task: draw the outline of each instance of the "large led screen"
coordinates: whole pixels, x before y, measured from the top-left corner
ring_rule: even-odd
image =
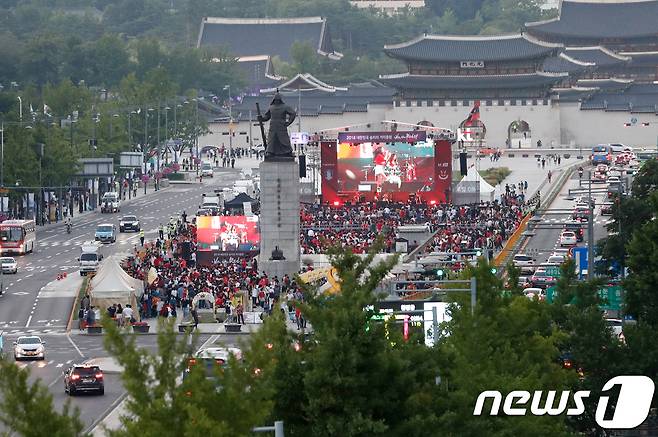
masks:
[[[197,226],[197,250],[203,252],[213,251],[226,252],[248,252],[258,250],[260,239],[257,216],[197,216],[196,220]]]
[[[434,170],[433,166],[434,158],[434,143],[430,141],[414,143],[363,143],[357,144],[339,143],[337,154],[338,191],[383,192],[406,192],[410,193],[428,191],[432,191],[434,187]]]

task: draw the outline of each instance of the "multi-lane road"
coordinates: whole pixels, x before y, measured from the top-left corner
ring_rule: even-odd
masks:
[[[171,216],[178,216],[185,210],[190,217],[194,215],[201,201],[201,195],[215,189],[231,186],[239,176],[238,170],[217,171],[213,179],[207,180],[202,184],[179,184],[123,202],[120,213],[102,214],[98,211],[74,217],[74,226],[71,234],[67,234],[62,223],[37,228],[37,246],[33,254],[18,257],[18,274],[3,276],[5,292],[0,299],[0,331],[4,332],[4,353],[12,359],[12,343],[18,336],[29,334],[40,335],[46,342],[46,359],[42,361],[18,362],[20,367],[29,367],[33,378],[38,378],[51,389],[56,405],[61,406],[66,396],[63,391],[62,372],[71,364],[108,355],[103,348],[102,337],[66,332],[66,327],[77,292],[75,288],[51,287],[57,283],[57,276],[65,271],[69,276],[67,282],[80,275],[77,260],[82,242],[93,240],[96,227],[102,223],[113,223],[117,225],[122,215],[134,214],[139,218],[147,240],[156,238],[159,223],[166,223]],[[106,413],[111,410],[125,393],[118,375],[110,374],[106,376],[105,396],[84,396],[72,398],[74,405],[80,408],[82,419],[90,427]],[[135,233],[120,233],[115,244],[104,245],[104,256],[128,252],[139,243],[139,235]],[[156,336],[139,336],[138,342],[140,346],[152,349],[156,348]],[[222,336],[222,340],[235,344],[239,340]],[[201,342],[208,340],[208,336],[201,336]]]
[[[553,251],[560,248],[559,238],[565,223],[572,221],[571,215],[575,205],[574,198],[581,196],[587,198],[586,183],[581,185],[577,174],[574,174],[564,185],[555,199],[551,204],[543,206],[537,220],[528,227],[532,235],[521,247],[520,252],[533,256],[538,264],[545,262]],[[595,201],[596,205],[594,209],[594,243],[607,235],[606,225],[613,219],[609,216],[601,216],[601,205],[606,198],[605,190],[608,184],[592,184],[592,197]],[[579,243],[578,246],[587,246],[588,237],[587,222],[583,222],[584,241]],[[573,190],[585,189],[584,193],[578,193]]]

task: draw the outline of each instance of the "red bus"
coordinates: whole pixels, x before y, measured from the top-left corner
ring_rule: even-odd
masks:
[[[0,224],[0,255],[9,254],[18,254],[20,255],[33,252],[36,241],[36,233],[35,222],[32,220],[6,220]]]

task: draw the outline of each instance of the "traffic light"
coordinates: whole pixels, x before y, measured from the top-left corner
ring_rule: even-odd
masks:
[[[476,252],[476,256],[478,257],[482,256],[482,252],[481,250],[477,250]]]
[[[493,267],[491,269],[491,273],[495,275],[497,272],[497,268]]]
[[[439,277],[443,277],[444,273],[443,269],[438,269],[437,272],[437,276]]]

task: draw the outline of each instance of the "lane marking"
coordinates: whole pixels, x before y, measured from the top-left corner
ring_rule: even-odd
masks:
[[[67,335],[67,339],[76,350],[83,359],[85,357],[81,350],[79,348],[73,341],[70,336],[71,335]]]
[[[26,328],[30,326],[30,323],[32,318],[32,314],[29,315],[31,316],[29,316],[26,324]]]

